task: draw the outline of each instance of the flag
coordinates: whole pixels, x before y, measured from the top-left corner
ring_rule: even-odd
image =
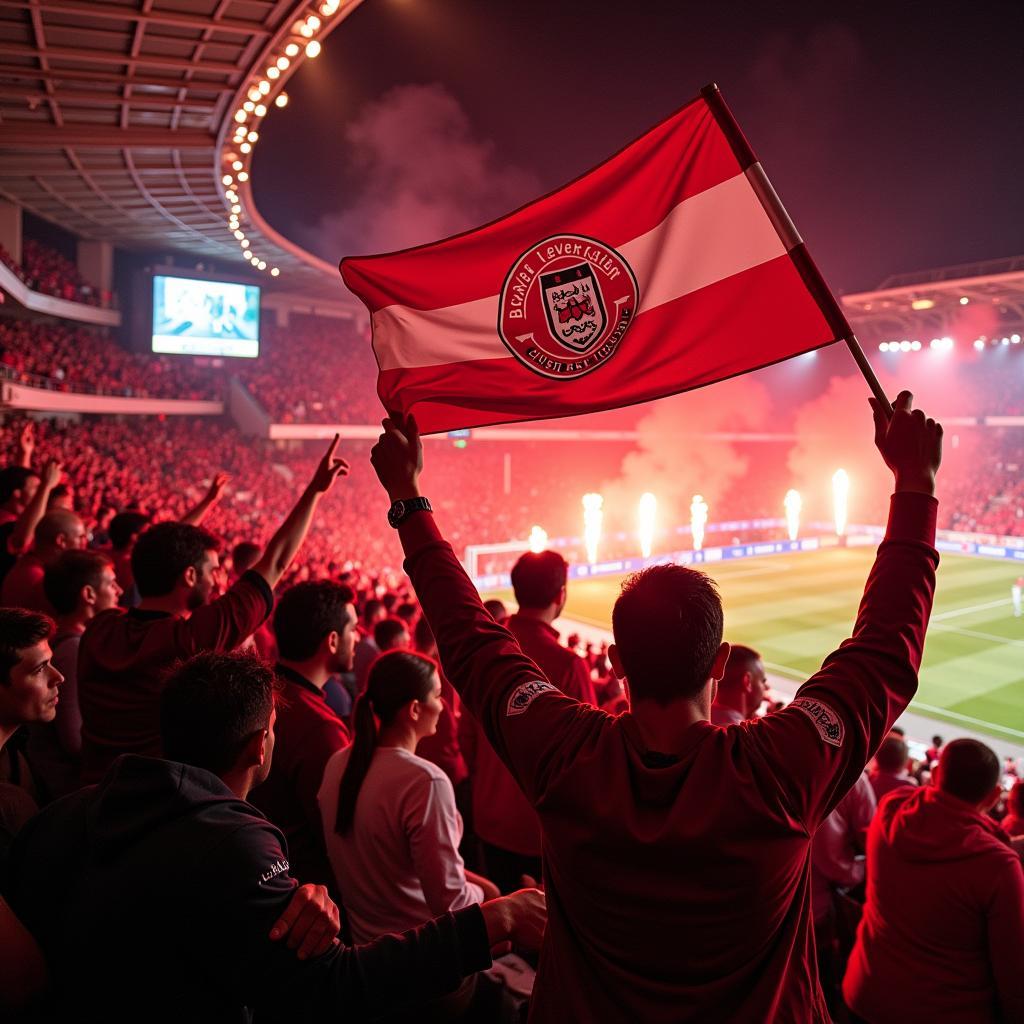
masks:
[[[716,88],[708,86],[700,96],[615,155],[571,183],[490,224],[435,243],[388,254],[342,260],[343,281],[365,304],[371,316],[373,349],[379,366],[378,392],[385,409],[414,414],[423,433],[572,415],[634,404],[713,383],[823,346],[850,334],[848,325]]]

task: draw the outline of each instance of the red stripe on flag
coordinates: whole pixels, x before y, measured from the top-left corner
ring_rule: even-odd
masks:
[[[788,254],[684,296],[639,315],[626,333],[617,354],[595,372],[573,380],[553,380],[534,373],[513,358],[480,360],[381,372],[377,389],[385,408],[414,413],[422,433],[572,415],[638,403],[719,381],[831,343],[836,338]],[[540,415],[524,416],[525,408],[537,409]]]
[[[517,258],[532,246],[555,233],[582,234],[615,248],[658,225],[677,204],[736,175],[741,169],[729,143],[704,100],[699,98],[574,182],[486,226],[442,241],[396,253],[346,259],[340,264],[344,283],[373,311],[395,303],[418,309],[437,309],[497,294]]]

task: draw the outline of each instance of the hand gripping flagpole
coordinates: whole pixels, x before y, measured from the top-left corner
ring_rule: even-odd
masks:
[[[831,291],[809,253],[786,210],[727,105],[717,85],[712,83],[702,89],[701,94],[722,130],[753,189],[773,224],[810,293],[818,304],[836,338],[845,341],[857,365],[874,395],[891,414],[892,407],[839,303]]]

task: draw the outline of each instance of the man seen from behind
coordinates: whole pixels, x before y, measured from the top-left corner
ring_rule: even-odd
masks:
[[[611,614],[615,641],[608,654],[629,695],[629,711],[615,718],[564,695],[525,655],[513,635],[493,621],[418,492],[422,447],[413,418],[389,418],[370,458],[392,503],[388,520],[398,528],[410,577],[436,637],[444,670],[541,819],[550,918],[533,994],[531,1021],[601,1020],[604,1024],[641,1021],[827,1021],[829,1017],[817,978],[810,900],[810,841],[818,826],[851,787],[914,692],[936,582],[934,477],[941,459],[941,426],[912,408],[912,395],[902,392],[891,411],[872,399],[876,444],[895,477],[888,527],[871,571],[851,638],[832,653],[786,708],[738,727],[716,728],[709,721],[716,688],[728,659],[720,597],[710,578],[675,564],[653,567],[627,580]]]

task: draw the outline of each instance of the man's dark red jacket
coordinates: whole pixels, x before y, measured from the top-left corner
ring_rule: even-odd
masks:
[[[882,799],[867,836],[867,901],[842,986],[847,1004],[859,1015],[872,1022],[941,1021],[945,1024],[989,1024],[1024,1020],[1024,874],[1019,857],[998,825],[975,807],[933,786],[899,789]]]
[[[939,559],[933,545],[937,503],[926,494],[895,494],[887,532],[869,578],[852,637],[833,653],[785,709],[764,718],[724,728],[698,721],[671,752],[647,750],[629,712],[616,718],[562,695],[523,653],[511,633],[494,622],[430,514],[417,512],[400,529],[408,571],[436,639],[446,673],[541,817],[549,919],[531,1006],[533,1022],[796,1021],[829,1021],[817,978],[810,893],[810,839],[818,825],[845,795],[914,693]]]
[[[223,596],[195,610],[188,618],[155,611],[109,609],[97,615],[88,625],[79,646],[78,681],[82,719],[82,778],[84,782],[98,781],[120,753],[160,757],[159,700],[166,675],[174,663],[204,651],[233,651],[267,618],[273,607],[273,591],[261,575],[249,570]]]

